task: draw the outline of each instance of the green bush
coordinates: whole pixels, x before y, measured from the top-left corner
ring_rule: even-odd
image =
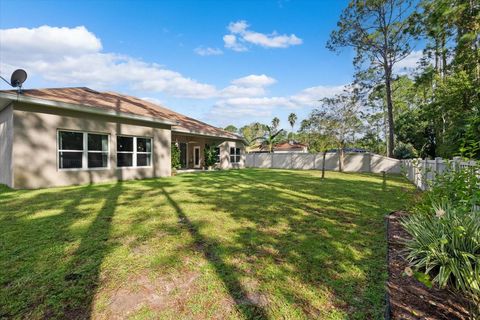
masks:
[[[450,162],[445,171],[435,176],[423,198],[413,209],[415,213],[406,218],[403,222],[403,226],[412,238],[406,242],[407,258],[414,270],[413,274],[419,280],[427,285],[435,284],[442,288],[452,289],[466,297],[471,305],[471,314],[473,318],[480,317],[480,191],[479,166],[461,168]]]
[[[403,221],[403,226],[412,238],[406,241],[407,257],[415,271],[428,276],[427,280],[440,287],[453,289],[463,294],[472,302],[472,306],[478,308],[480,301],[480,211],[472,210],[468,212],[456,209],[450,202],[444,202],[439,205],[434,204],[430,214],[414,214]],[[476,309],[475,313],[480,311]]]
[[[426,199],[427,208],[431,208],[433,204],[444,202],[448,202],[458,210],[466,211],[467,212],[480,205],[480,181],[478,177],[478,172],[480,172],[480,168],[478,165],[464,168],[455,168],[453,163],[449,163],[446,169],[443,173],[437,174],[434,180],[429,183],[429,191],[426,192],[425,201]]]
[[[208,146],[204,149],[205,159],[205,166],[208,167],[215,165],[215,164],[217,161],[216,151],[214,146]]]
[[[171,148],[171,165],[172,169],[179,169],[181,168],[180,155],[180,150],[176,143],[172,143]]]
[[[400,141],[399,141],[396,146],[393,153],[394,153],[394,157],[397,159],[410,159],[418,157],[418,153],[416,149],[414,148],[412,144],[408,143],[404,143]]]

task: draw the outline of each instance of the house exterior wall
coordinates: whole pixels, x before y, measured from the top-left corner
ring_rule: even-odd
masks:
[[[219,144],[220,150],[220,162],[218,167],[222,169],[239,169],[245,167],[245,147],[243,143],[238,141],[225,141]],[[240,148],[241,152],[240,163],[230,163],[230,147]]]
[[[13,187],[12,172],[12,160],[13,138],[13,109],[12,105],[7,106],[7,107],[0,111],[0,184],[4,184],[10,187]]]
[[[36,188],[82,184],[106,181],[137,179],[167,176],[171,176],[171,163],[170,159],[171,133],[169,126],[133,120],[122,119],[106,116],[94,115],[64,110],[54,110],[37,105],[15,104],[13,112],[13,129],[14,133],[13,142],[13,188]],[[109,134],[109,168],[84,169],[66,170],[58,169],[57,158],[57,133],[59,129]],[[152,166],[147,168],[116,168],[116,139],[117,135],[145,136],[152,138]]]

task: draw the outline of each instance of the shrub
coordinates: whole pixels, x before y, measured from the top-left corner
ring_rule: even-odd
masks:
[[[440,204],[433,204],[430,214],[414,214],[403,221],[403,226],[412,238],[406,241],[407,257],[413,268],[419,273],[427,276],[427,280],[443,288],[447,287],[463,294],[472,304],[472,314],[479,313],[480,297],[480,211],[471,210],[467,212],[457,209],[449,202],[444,201]]]
[[[480,205],[480,181],[478,175],[480,168],[478,165],[464,168],[455,168],[453,163],[449,163],[445,171],[441,174],[437,174],[434,180],[429,183],[429,191],[427,191],[425,199],[429,208],[436,203],[447,202],[454,206],[457,210],[467,211],[467,212]]]
[[[394,153],[394,157],[398,159],[409,159],[418,157],[418,153],[416,149],[414,148],[412,144],[408,143],[404,143],[400,141],[399,141],[396,146],[393,153]]]
[[[207,146],[204,150],[205,158],[205,166],[208,167],[215,165],[217,159],[215,147],[211,146]]]
[[[172,143],[171,148],[171,165],[172,169],[179,169],[181,168],[180,155],[180,150],[176,143]]]

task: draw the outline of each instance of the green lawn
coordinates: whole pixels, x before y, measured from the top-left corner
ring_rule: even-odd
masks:
[[[327,172],[325,181],[320,180],[318,171],[302,171],[246,169],[242,170],[185,174],[170,178],[26,191],[15,191],[0,187],[0,317],[34,319],[46,318],[217,319],[240,318],[297,319],[309,318],[330,319],[379,319],[383,317],[386,273],[386,248],[384,214],[407,206],[413,187],[401,177],[389,177],[385,187],[380,176],[367,174],[347,174]]]

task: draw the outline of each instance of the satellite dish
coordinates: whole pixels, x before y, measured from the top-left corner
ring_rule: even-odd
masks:
[[[17,87],[21,88],[23,83],[24,83],[27,78],[27,74],[25,70],[21,69],[17,69],[12,73],[11,78],[10,85],[13,87]]]

